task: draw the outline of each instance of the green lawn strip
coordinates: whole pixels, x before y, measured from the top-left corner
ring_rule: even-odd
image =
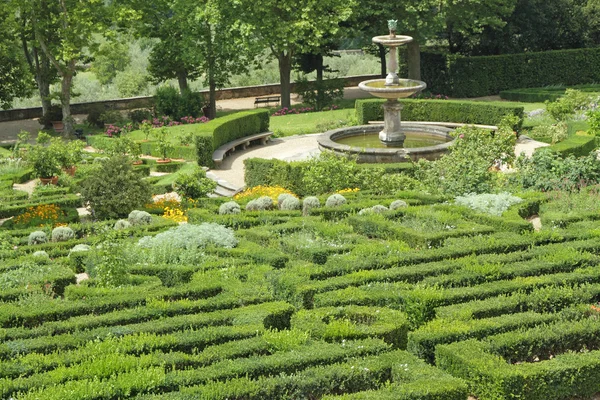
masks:
[[[354,109],[339,109],[336,110],[285,115],[283,116],[271,117],[270,122],[270,130],[274,132],[277,136],[283,137],[303,134],[320,133],[326,130],[332,129],[338,126],[335,124],[348,124],[354,117]]]

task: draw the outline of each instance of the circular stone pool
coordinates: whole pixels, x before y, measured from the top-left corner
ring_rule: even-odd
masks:
[[[318,138],[319,149],[332,151],[339,154],[350,154],[358,157],[358,162],[367,163],[387,163],[416,161],[420,159],[436,160],[446,153],[454,138],[448,135],[453,129],[437,125],[424,125],[416,123],[403,122],[401,130],[406,136],[403,148],[387,147],[379,140],[379,132],[383,129],[383,125],[365,125],[338,129],[326,132]]]

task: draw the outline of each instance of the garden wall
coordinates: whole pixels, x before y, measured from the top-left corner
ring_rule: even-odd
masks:
[[[108,109],[126,110],[131,109],[152,107],[153,103],[153,96],[143,96],[130,98],[71,104],[71,110],[73,114],[87,114],[89,110],[100,105]],[[280,93],[280,84],[269,84],[255,86],[230,88],[222,89],[217,91],[217,100],[221,100],[270,95]],[[38,118],[42,116],[42,107],[34,107],[32,108],[25,108],[5,110],[0,110],[0,122],[18,120]],[[375,79],[381,77],[378,75],[367,75],[363,76],[352,76],[343,78],[345,87],[357,86],[360,81],[371,79]],[[199,91],[208,97],[208,90]],[[292,93],[296,85],[292,82]]]

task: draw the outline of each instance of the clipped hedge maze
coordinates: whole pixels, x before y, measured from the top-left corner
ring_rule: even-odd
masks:
[[[242,212],[236,215],[218,215],[219,199],[203,201],[204,208],[189,211],[191,222],[216,222],[235,229],[239,244],[234,249],[207,247],[201,262],[189,265],[137,264],[130,267],[131,284],[113,289],[74,283],[75,268],[67,256],[75,244],[90,244],[115,221],[72,225],[76,237],[66,242],[28,245],[26,239],[32,229],[12,231],[18,249],[1,250],[0,283],[17,275],[24,265],[34,263],[33,252],[45,249],[52,259],[40,264],[34,281],[0,292],[0,398],[27,399],[285,399],[368,400],[391,399],[466,400],[470,394],[480,399],[563,399],[600,393],[600,315],[595,305],[600,299],[600,237],[595,229],[581,229],[581,223],[600,226],[595,215],[583,213],[536,233],[523,218],[539,210],[540,196],[532,196],[504,213],[503,217],[492,217],[446,203],[444,199],[402,192],[393,198],[357,192],[347,195],[348,203],[340,208],[315,208],[308,217],[297,211]],[[121,239],[135,243],[139,238],[171,228],[173,224],[156,216],[152,224],[121,231]],[[377,214],[359,214],[360,210],[378,204],[388,206],[395,199],[404,199],[409,207]],[[55,295],[31,290],[56,286]]]

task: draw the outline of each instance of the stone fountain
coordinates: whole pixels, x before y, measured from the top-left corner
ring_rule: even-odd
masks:
[[[401,128],[401,116],[402,104],[397,100],[400,98],[405,98],[417,93],[426,88],[425,82],[407,79],[400,79],[397,74],[397,47],[410,42],[414,39],[410,36],[396,35],[397,20],[388,20],[389,35],[379,36],[373,37],[372,41],[389,48],[388,64],[388,76],[384,79],[379,79],[364,81],[359,84],[359,88],[369,93],[374,96],[386,99],[388,100],[383,104],[384,114],[384,128],[379,134],[379,138],[384,145],[392,147],[402,147],[406,137]]]
[[[372,41],[389,48],[388,64],[388,74],[385,79],[377,79],[364,81],[359,84],[359,88],[376,97],[387,99],[383,104],[384,114],[384,124],[359,126],[338,129],[326,132],[318,139],[319,148],[341,154],[352,154],[356,156],[359,162],[390,162],[415,161],[421,158],[432,160],[437,159],[446,152],[451,143],[452,138],[449,134],[452,130],[440,124],[422,123],[401,123],[401,116],[402,104],[397,100],[408,97],[421,91],[427,87],[426,83],[418,80],[402,79],[398,77],[397,48],[413,40],[411,36],[396,35],[397,20],[388,20],[389,35],[375,36]],[[374,136],[378,131],[378,141]]]

